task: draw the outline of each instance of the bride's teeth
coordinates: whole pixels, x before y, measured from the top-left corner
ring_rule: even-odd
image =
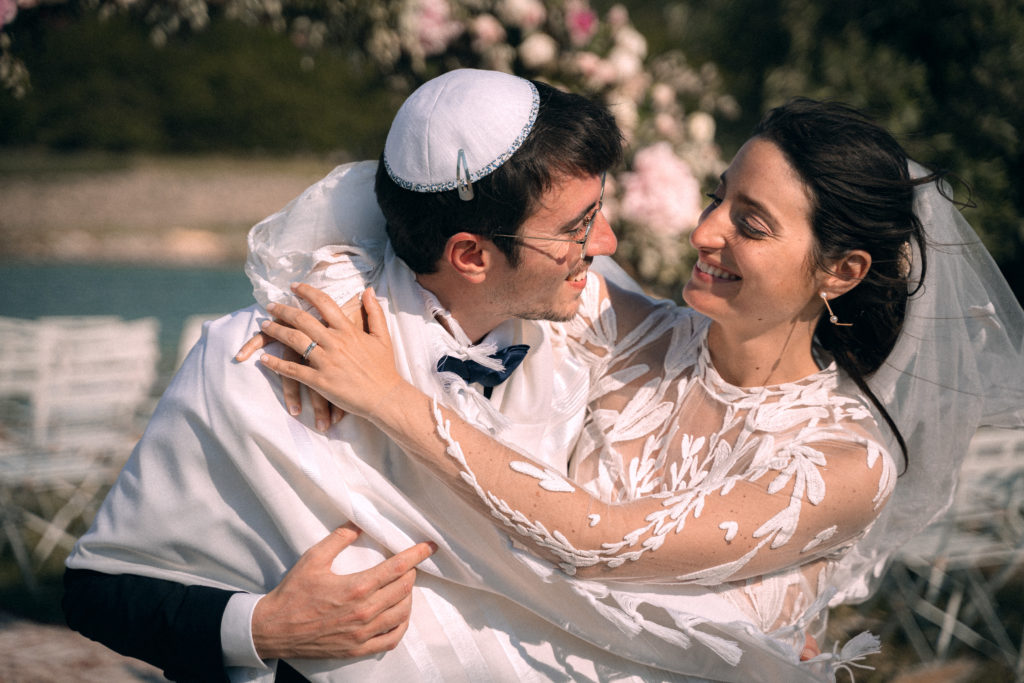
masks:
[[[722,270],[716,267],[698,260],[697,265],[698,269],[717,278],[727,280],[738,280],[741,279],[737,276]]]

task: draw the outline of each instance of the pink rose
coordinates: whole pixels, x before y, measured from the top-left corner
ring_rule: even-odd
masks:
[[[474,50],[478,52],[482,52],[506,39],[506,33],[504,28],[500,22],[491,14],[482,14],[473,19],[470,26],[470,30],[473,37],[472,45]]]
[[[565,15],[566,27],[572,44],[578,47],[587,43],[597,31],[598,25],[598,19],[596,14],[589,6],[585,0],[568,0],[565,5]]]
[[[0,0],[0,30],[7,24],[13,21],[17,14],[18,10],[18,6],[15,0]]]
[[[623,192],[620,208],[621,218],[632,223],[644,226],[654,234],[669,238],[674,238],[695,226],[702,209],[700,186],[687,163],[677,156],[669,142],[659,142],[636,152],[633,163],[633,171],[623,174],[622,183]]]
[[[451,10],[447,0],[419,0],[415,9],[416,25],[416,34],[419,45],[424,55],[429,56],[443,53],[451,42],[463,32],[464,28],[461,23],[451,20]]]

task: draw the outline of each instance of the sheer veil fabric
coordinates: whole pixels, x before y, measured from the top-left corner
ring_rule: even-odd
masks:
[[[842,562],[836,581],[840,589],[832,604],[866,599],[876,586],[891,555],[922,528],[945,512],[952,502],[961,465],[973,433],[981,426],[1024,428],[1024,312],[982,242],[955,206],[931,183],[917,188],[915,209],[925,229],[928,251],[926,276],[920,291],[910,299],[905,325],[893,351],[869,382],[899,427],[908,446],[908,465],[897,481],[894,494],[871,531]],[[912,280],[920,280],[920,258],[913,259]],[[924,167],[911,163],[912,174],[917,178],[926,174]],[[889,451],[898,455],[900,450],[893,439]]]

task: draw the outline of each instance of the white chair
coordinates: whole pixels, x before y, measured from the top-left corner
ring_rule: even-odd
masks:
[[[99,504],[99,495],[112,482],[140,434],[140,408],[147,405],[159,362],[158,323],[155,318],[125,321],[113,316],[76,316],[21,320],[0,317],[0,528],[0,549],[9,544],[29,589],[35,588],[34,568],[44,562],[59,546],[70,550],[76,538],[70,531],[75,522],[89,523]]]
[[[1024,562],[1024,430],[981,429],[974,437],[962,470],[955,501],[947,514],[906,545],[892,567],[877,601],[896,615],[896,621],[923,662],[946,660],[964,645],[1003,665],[1019,681],[1024,681],[1024,636],[1006,630],[1006,612],[997,601],[997,593],[1015,579],[1019,583]]]

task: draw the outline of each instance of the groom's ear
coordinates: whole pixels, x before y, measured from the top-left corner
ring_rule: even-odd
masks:
[[[470,282],[477,284],[483,281],[494,257],[494,247],[492,243],[480,235],[466,232],[460,232],[451,236],[446,243],[442,258],[445,265],[453,269],[456,274]]]

